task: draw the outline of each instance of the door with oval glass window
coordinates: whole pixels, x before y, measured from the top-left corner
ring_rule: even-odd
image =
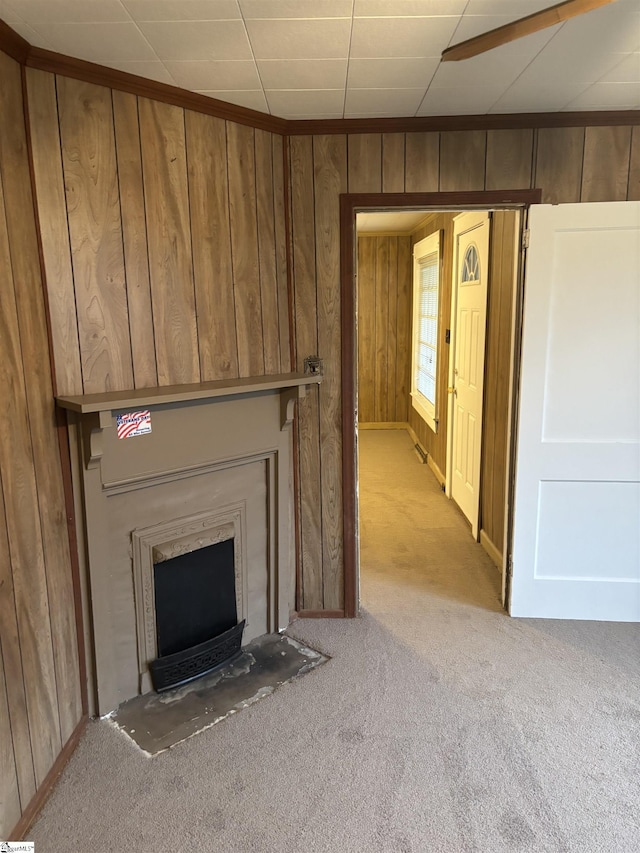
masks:
[[[477,539],[479,520],[482,423],[488,272],[489,234],[489,216],[487,211],[473,211],[454,217],[454,241],[451,343],[453,356],[450,360],[448,445],[446,487],[447,495],[453,499],[470,522],[473,536]]]

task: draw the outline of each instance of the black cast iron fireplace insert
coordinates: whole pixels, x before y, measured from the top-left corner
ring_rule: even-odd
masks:
[[[149,665],[154,689],[159,692],[179,686],[206,674],[232,660],[240,654],[244,619],[238,624],[235,587],[234,544],[233,538],[154,564],[155,605],[158,658]]]

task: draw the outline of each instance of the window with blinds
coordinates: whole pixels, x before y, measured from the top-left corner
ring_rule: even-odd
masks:
[[[413,406],[433,430],[437,430],[437,375],[438,353],[438,317],[440,270],[440,232],[437,232],[414,245],[414,296],[412,380],[411,398]]]

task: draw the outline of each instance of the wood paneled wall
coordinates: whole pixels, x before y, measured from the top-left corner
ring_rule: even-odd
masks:
[[[294,136],[290,138],[296,341],[298,360],[316,350],[324,361],[326,380],[301,408],[299,422],[302,523],[302,573],[304,589],[303,604],[306,609],[330,609],[342,607],[341,423],[336,414],[341,406],[339,328],[338,193],[449,191],[541,188],[544,203],[611,201],[640,198],[640,127],[586,127],[503,130]],[[435,444],[429,449],[435,461],[445,465],[442,442],[447,429],[443,423]]]
[[[4,391],[0,412],[0,768],[0,838],[7,839],[79,723],[82,710],[73,587],[61,463],[54,408],[45,312],[23,107],[21,68],[16,62],[0,52],[0,317],[0,386]]]
[[[411,243],[410,236],[380,235],[358,236],[358,420],[362,423],[407,422],[411,361],[412,266]]]
[[[280,136],[134,95],[32,69],[26,69],[37,200],[50,308],[55,367],[59,394],[90,393],[286,372],[291,368],[286,261],[283,140]]]
[[[517,246],[518,214],[514,211],[495,211],[491,218],[489,273],[483,415],[481,484],[480,493],[480,526],[498,553],[503,553],[509,421],[509,392],[514,291],[517,281]]]

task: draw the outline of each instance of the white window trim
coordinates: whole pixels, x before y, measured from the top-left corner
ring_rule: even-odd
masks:
[[[419,329],[420,285],[420,263],[425,257],[435,254],[438,273],[437,296],[437,312],[439,318],[440,308],[441,266],[441,231],[437,231],[414,244],[413,289],[412,361],[411,370],[411,390],[410,394],[412,406],[433,431],[437,432],[438,418],[437,375],[436,378],[435,400],[432,404],[417,388],[416,382]],[[440,354],[437,339],[436,346],[436,365],[438,365]],[[436,366],[436,374],[440,369]]]

